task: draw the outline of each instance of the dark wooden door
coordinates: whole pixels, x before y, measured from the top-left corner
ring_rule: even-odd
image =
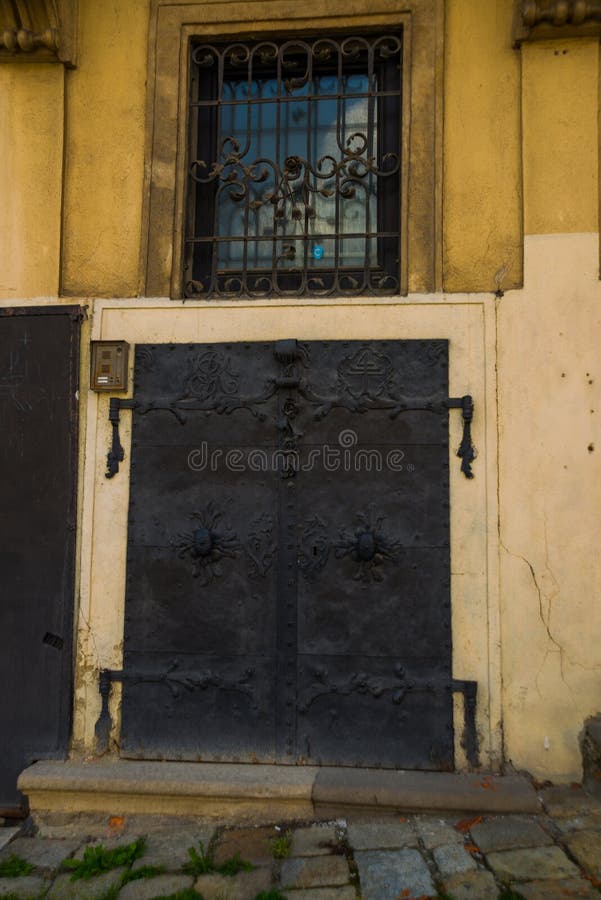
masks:
[[[122,754],[133,757],[256,761],[447,769],[453,766],[448,487],[447,341],[280,342],[273,343],[137,347],[126,603]]]
[[[77,400],[80,314],[79,306],[0,309],[0,789],[0,809],[17,809],[24,803],[15,786],[19,772],[36,759],[63,756],[67,749],[70,725],[72,670],[72,640],[77,454]]]

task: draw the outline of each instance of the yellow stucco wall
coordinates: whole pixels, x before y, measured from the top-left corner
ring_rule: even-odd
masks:
[[[144,172],[145,86],[147,52],[148,0],[105,3],[84,0],[80,3],[79,62],[77,69],[67,72],[65,197],[61,291],[67,295],[114,296],[136,296],[138,289],[143,176]]]
[[[56,296],[59,282],[63,147],[64,74],[62,66],[47,64],[0,65],[0,298],[16,299],[43,296]]]
[[[491,0],[485,4],[466,0],[451,0],[446,5],[445,43],[443,223],[443,286],[448,291],[492,291],[520,286],[522,282],[522,204],[519,91],[520,87],[520,54],[512,49],[511,34],[514,0]]]
[[[599,228],[598,173],[599,142],[598,131],[599,97],[599,41],[578,39],[566,41],[551,41],[536,45],[524,45],[521,50],[523,61],[523,136],[524,158],[524,226],[526,234],[597,232]]]
[[[578,737],[584,718],[601,708],[601,638],[599,541],[601,374],[596,368],[601,336],[598,217],[598,134],[599,48],[594,40],[574,40],[511,48],[512,0],[446,0],[444,59],[443,272],[445,293],[366,301],[182,304],[150,299],[132,301],[144,277],[139,264],[142,226],[149,0],[105,4],[81,0],[79,68],[65,73],[59,65],[0,66],[0,304],[46,296],[73,296],[89,302],[91,336],[141,341],[303,338],[449,337],[453,393],[472,392],[476,400],[475,439],[479,453],[473,483],[462,479],[451,459],[453,635],[456,676],[479,681],[479,727],[485,764],[498,766],[504,741],[505,758],[540,777],[571,780],[580,776]],[[98,702],[97,666],[119,666],[121,653],[128,478],[126,463],[116,480],[103,478],[109,435],[106,398],[88,392],[82,382],[83,421],[78,578],[81,593],[75,719],[75,748],[91,752]],[[122,438],[128,450],[129,414],[123,414]],[[458,421],[452,420],[451,449],[459,443]]]

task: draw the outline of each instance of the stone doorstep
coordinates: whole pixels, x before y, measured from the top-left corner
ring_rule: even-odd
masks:
[[[536,793],[527,779],[521,776],[497,776],[367,769],[240,764],[103,760],[90,761],[41,761],[27,768],[19,777],[18,788],[29,796],[31,814],[35,818],[36,812],[195,815],[221,822],[249,823],[321,818],[332,814],[362,811],[409,811],[443,813],[541,813],[541,807]]]

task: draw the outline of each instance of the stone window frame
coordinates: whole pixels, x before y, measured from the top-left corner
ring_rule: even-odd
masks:
[[[328,0],[324,15],[315,15],[310,6],[285,0],[205,0],[186,3],[181,0],[151,0],[149,39],[146,154],[141,261],[140,296],[183,298],[183,247],[188,136],[187,107],[191,39],[215,40],[239,37],[247,39],[282,34],[319,34],[334,30],[357,33],[363,30],[402,28],[404,45],[401,154],[404,161],[401,183],[401,250],[400,295],[431,292],[442,289],[442,104],[444,0]],[[187,304],[224,302],[187,300]]]

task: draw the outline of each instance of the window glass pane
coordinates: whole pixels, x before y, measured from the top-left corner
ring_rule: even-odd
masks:
[[[193,244],[214,242],[213,267],[219,273],[269,272],[272,286],[280,283],[275,270],[290,274],[298,269],[330,273],[324,287],[335,290],[343,270],[363,270],[355,282],[370,290],[374,279],[363,277],[365,269],[386,270],[388,287],[398,281],[398,258],[400,115],[400,39],[394,35],[386,38],[317,39],[277,45],[266,44],[203,49],[199,69],[209,69],[195,105],[198,134],[191,172],[196,182]],[[207,254],[198,247],[193,250],[194,293],[214,292],[217,273],[206,273]],[[300,287],[310,293],[313,282],[303,276]],[[345,278],[345,292],[353,279]]]

